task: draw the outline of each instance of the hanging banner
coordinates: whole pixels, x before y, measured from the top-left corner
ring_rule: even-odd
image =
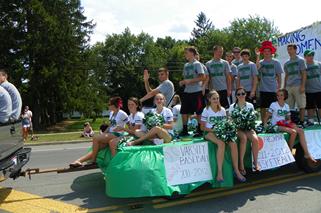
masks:
[[[176,185],[212,180],[213,178],[209,160],[208,145],[207,141],[206,142],[198,143],[187,145],[167,146],[163,147],[164,159],[165,168],[167,181],[169,185]]]
[[[304,50],[309,49],[315,51],[315,60],[320,61],[321,61],[321,22],[317,22],[311,25],[300,29],[293,32],[288,33],[273,40],[273,42],[277,47],[276,58],[281,62],[282,66],[289,58],[287,51],[287,45],[291,43],[295,43],[297,46],[297,55],[303,56]]]
[[[314,159],[321,159],[321,130],[309,130],[304,132],[305,134],[308,149],[311,155]]]
[[[258,163],[261,168],[262,171],[267,170],[285,165],[294,162],[295,160],[290,149],[289,148],[285,139],[284,138],[283,134],[269,134],[265,135],[260,135],[259,138],[259,146]]]

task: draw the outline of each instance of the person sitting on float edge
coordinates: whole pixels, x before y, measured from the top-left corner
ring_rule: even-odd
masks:
[[[259,143],[258,137],[256,133],[252,128],[251,130],[247,131],[239,130],[237,131],[238,137],[240,141],[239,152],[239,157],[240,161],[239,165],[240,171],[242,175],[246,175],[246,171],[244,165],[244,158],[246,150],[246,145],[248,141],[248,139],[251,141],[252,145],[253,163],[253,167],[255,171],[260,171],[261,169],[258,164],[258,160],[257,162],[259,149],[258,143]],[[253,104],[246,101],[246,91],[243,87],[239,87],[241,88],[236,89],[235,94],[236,98],[236,102],[231,105],[229,109],[229,116],[231,116],[233,111],[237,108],[248,110],[254,110],[254,108]]]
[[[280,132],[286,132],[290,134],[290,137],[288,143],[289,148],[292,149],[294,145],[297,135],[299,135],[299,141],[301,146],[304,151],[304,156],[306,159],[310,159],[311,161],[316,162],[315,160],[310,154],[307,147],[307,143],[305,137],[303,129],[300,128],[295,125],[297,124],[292,123],[290,119],[290,110],[289,105],[285,103],[286,98],[287,100],[288,95],[287,90],[283,89],[279,89],[277,92],[277,101],[272,103],[267,113],[266,114],[264,121],[264,125],[267,126],[267,122],[270,117],[272,116],[272,120],[271,121],[272,125],[277,125]]]
[[[9,121],[10,117],[12,114],[12,101],[10,96],[8,92],[4,88],[0,86],[0,123],[7,123]]]
[[[225,142],[219,139],[213,129],[213,125],[215,125],[215,121],[220,120],[226,118],[226,112],[224,108],[220,104],[218,91],[213,90],[209,92],[207,105],[204,109],[202,113],[201,122],[201,128],[205,134],[204,139],[208,140],[217,145],[218,149],[216,154],[217,160],[217,165],[218,171],[216,180],[219,182],[224,182],[223,173],[223,165],[225,149]],[[229,141],[228,143],[230,147],[233,166],[235,175],[240,182],[245,182],[246,178],[241,174],[238,168],[238,148],[236,143]]]
[[[7,80],[8,76],[6,70],[2,68],[0,68],[0,86],[7,90],[10,96],[11,96],[12,104],[12,113],[11,118],[14,120],[18,120],[20,116],[22,107],[22,101],[21,96],[19,92],[15,86]]]
[[[119,129],[137,137],[139,137],[143,135],[146,131],[143,124],[143,120],[145,115],[141,111],[141,105],[140,101],[136,98],[132,97],[128,99],[127,105],[130,113],[129,118],[129,120],[127,126],[129,127],[121,128]],[[113,156],[115,156],[117,151],[117,147],[122,137],[118,137],[111,140],[109,144],[112,157]]]
[[[128,146],[131,146],[139,144],[144,141],[147,140],[156,139],[163,140],[164,143],[170,143],[172,139],[174,134],[172,128],[173,130],[173,115],[170,109],[164,106],[166,102],[165,96],[161,93],[159,93],[154,97],[154,101],[156,105],[156,108],[151,111],[151,112],[162,116],[165,122],[162,127],[158,126],[156,126],[150,129],[147,133],[142,135],[137,139],[131,142],[127,143]]]
[[[153,89],[150,87],[149,82],[149,77],[150,77],[149,73],[147,69],[144,70],[144,81],[145,89],[147,93],[145,96],[140,99],[140,102],[143,102],[149,99],[154,97],[156,94],[161,93],[164,95],[167,101],[165,106],[169,106],[171,100],[174,94],[174,87],[173,83],[169,80],[169,71],[165,68],[160,68],[158,71],[158,77],[160,82],[161,82],[157,88]]]
[[[84,125],[83,134],[82,132],[81,137],[92,137],[94,136],[94,132],[89,122],[86,122]]]
[[[89,152],[85,155],[70,164],[70,167],[79,167],[83,165],[83,161],[84,162],[91,160],[94,165],[96,162],[96,158],[99,151],[100,150],[105,148],[110,145],[109,144],[111,140],[118,137],[122,135],[122,133],[120,129],[124,128],[126,124],[128,121],[128,115],[121,109],[122,107],[122,99],[119,97],[112,97],[109,101],[108,105],[110,112],[109,120],[110,122],[110,126],[107,131],[108,133],[95,136],[93,139],[92,151]]]

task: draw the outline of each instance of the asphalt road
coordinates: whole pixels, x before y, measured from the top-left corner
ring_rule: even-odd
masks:
[[[17,196],[9,202],[18,204],[22,200],[20,192],[25,192],[32,195],[37,195],[46,200],[46,202],[53,200],[79,207],[85,208],[86,211],[93,212],[173,212],[177,213],[182,212],[200,213],[205,212],[301,212],[313,212],[317,213],[321,212],[321,173],[307,175],[299,171],[294,164],[274,171],[251,175],[248,182],[230,189],[222,190],[211,189],[205,186],[185,198],[171,201],[161,198],[120,199],[110,198],[105,195],[105,186],[103,177],[99,169],[72,173],[60,174],[52,173],[48,174],[34,175],[31,180],[27,178],[22,177],[15,181],[10,180],[0,183],[3,193],[10,195],[10,190],[14,191]],[[29,168],[62,168],[67,167],[70,162],[86,152],[86,149],[92,144],[88,143],[83,143],[79,144],[49,145],[32,147],[32,157],[30,163],[26,166]],[[3,203],[10,203],[4,199]],[[7,211],[11,208],[3,208]]]

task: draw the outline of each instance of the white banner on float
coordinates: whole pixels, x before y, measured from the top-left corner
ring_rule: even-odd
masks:
[[[261,168],[262,171],[271,169],[275,168],[294,162],[295,160],[290,149],[289,148],[283,134],[270,134],[266,135],[260,135],[259,138],[259,146],[258,163]]]
[[[321,130],[308,130],[304,132],[305,134],[308,149],[311,155],[314,159],[321,159]]]
[[[309,26],[300,29],[286,34],[274,39],[273,43],[275,43],[277,48],[276,57],[281,63],[283,67],[285,61],[289,59],[289,56],[287,52],[287,45],[291,43],[295,43],[297,46],[297,55],[303,56],[304,51],[308,49],[315,51],[315,60],[320,61],[321,61],[321,22],[317,22]]]
[[[187,145],[167,146],[163,147],[164,159],[165,168],[167,181],[169,185],[176,185],[212,180],[213,178],[209,160],[208,146],[208,142],[203,142]]]

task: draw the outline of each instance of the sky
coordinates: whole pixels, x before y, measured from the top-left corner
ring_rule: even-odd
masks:
[[[91,37],[91,45],[99,41],[104,41],[107,34],[119,33],[123,32],[126,27],[129,27],[132,33],[137,34],[141,33],[142,31],[151,35],[155,38],[160,37],[170,36],[176,39],[189,39],[192,31],[197,14],[203,11],[206,15],[213,23],[216,28],[221,29],[229,26],[231,21],[236,18],[245,18],[251,15],[257,15],[265,17],[274,23],[282,33],[287,33],[321,20],[321,1],[316,0],[304,1],[291,0],[293,1],[277,0],[262,1],[256,0],[222,0],[220,1],[210,0],[117,0],[81,0],[85,15],[89,20],[93,20],[96,25],[93,35]]]

